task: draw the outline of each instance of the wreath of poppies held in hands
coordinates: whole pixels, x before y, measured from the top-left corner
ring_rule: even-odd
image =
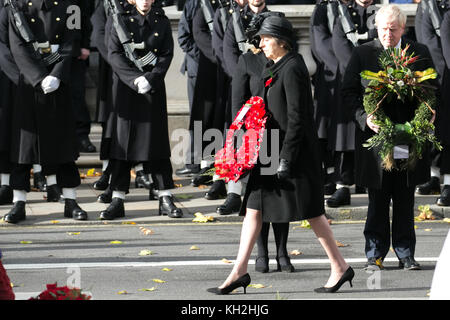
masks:
[[[262,140],[268,116],[265,110],[264,100],[260,97],[254,96],[247,101],[241,108],[227,132],[225,143],[224,147],[217,152],[215,156],[215,173],[227,182],[231,180],[235,182],[244,174],[254,167],[257,161]],[[234,141],[236,132],[241,129],[245,125],[246,131],[241,140],[243,144],[236,150]]]
[[[429,142],[439,150],[443,149],[434,134],[433,120],[435,113],[436,96],[433,87],[422,82],[438,77],[436,71],[432,68],[422,71],[413,71],[409,68],[410,64],[418,60],[419,56],[407,54],[408,44],[404,49],[390,48],[381,54],[379,60],[382,70],[376,73],[366,70],[361,73],[361,77],[370,81],[365,91],[363,102],[364,108],[368,116],[375,116],[373,122],[380,127],[379,132],[367,140],[363,146],[369,148],[380,147],[379,155],[381,156],[383,168],[389,171],[393,169],[413,169]],[[410,121],[403,124],[393,123],[391,119],[387,117],[381,106],[384,101],[391,102],[394,98],[417,106],[414,118]],[[409,155],[408,159],[402,159],[397,162],[394,160],[393,151],[396,145],[408,145]]]

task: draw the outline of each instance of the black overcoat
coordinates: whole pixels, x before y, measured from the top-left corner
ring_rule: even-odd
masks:
[[[139,162],[166,159],[170,159],[170,150],[168,132],[167,105],[165,84],[164,79],[173,57],[173,39],[169,20],[160,8],[154,8],[145,16],[141,15],[134,7],[125,20],[128,30],[133,33],[135,43],[145,42],[145,49],[136,49],[137,54],[141,57],[152,51],[158,58],[155,67],[147,65],[142,73],[126,56],[123,47],[119,40],[115,29],[111,27],[111,35],[108,42],[108,59],[114,71],[113,88],[113,117],[110,158],[120,160],[135,161]],[[147,94],[139,94],[138,89],[134,84],[135,79],[142,76],[146,78],[152,88]]]
[[[14,59],[20,71],[20,76],[17,95],[12,115],[12,132],[11,159],[12,163],[31,164],[57,164],[74,162],[78,157],[78,149],[75,131],[75,119],[70,102],[70,93],[69,88],[73,38],[73,30],[66,27],[70,12],[67,8],[72,5],[72,1],[66,0],[59,1],[37,0],[18,0],[17,4],[24,14],[25,19],[36,39],[40,43],[48,42],[53,45],[59,45],[58,53],[62,56],[57,62],[49,66],[45,66],[41,59],[37,59],[30,54],[31,49],[20,35],[11,13],[9,15],[9,41],[11,50],[14,54]],[[59,88],[52,93],[44,94],[41,88],[41,82],[48,74],[61,80]]]
[[[380,53],[384,50],[379,40],[375,40],[358,47],[354,49],[344,77],[343,87],[342,91],[344,103],[351,111],[354,117],[356,127],[355,154],[355,184],[371,188],[380,189],[382,184],[383,169],[381,164],[382,160],[378,153],[380,148],[370,148],[363,147],[363,143],[375,134],[366,124],[367,115],[364,109],[362,101],[365,88],[368,84],[367,80],[361,79],[360,73],[365,70],[369,70],[377,73],[381,68],[378,60]],[[396,123],[403,123],[412,119],[414,115],[415,106],[407,104],[403,104],[394,101],[382,105],[389,118]],[[408,55],[414,52],[421,58],[411,65],[411,69],[422,71],[434,66],[428,50],[424,45],[402,39],[402,49],[409,43]],[[430,160],[427,151],[417,163],[414,170],[408,170],[407,174],[408,178],[408,186],[414,186],[429,180],[430,176]]]
[[[324,213],[323,179],[320,161],[317,131],[314,123],[312,94],[309,73],[301,55],[294,52],[289,52],[276,63],[266,68],[263,72],[263,79],[264,83],[273,76],[272,84],[265,88],[265,101],[270,117],[267,123],[267,133],[265,137],[269,151],[275,143],[278,147],[276,154],[270,154],[269,163],[264,163],[260,155],[260,165],[254,168],[250,174],[243,205],[244,209],[250,192],[260,192],[263,222],[286,222],[313,218]],[[292,178],[286,183],[280,183],[275,172],[263,171],[268,168],[278,168],[279,158],[288,160],[292,169]]]

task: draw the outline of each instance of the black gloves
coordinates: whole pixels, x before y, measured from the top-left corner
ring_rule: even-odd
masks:
[[[285,181],[288,179],[292,177],[291,174],[291,169],[288,160],[284,159],[280,159],[279,168],[278,166],[277,172],[277,176],[280,181]]]

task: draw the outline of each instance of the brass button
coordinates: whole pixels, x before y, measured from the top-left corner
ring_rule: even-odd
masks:
[[[157,38],[159,35],[156,31],[154,34]]]
[[[55,39],[58,39],[59,37],[59,35],[55,35]]]
[[[130,21],[133,22],[134,22],[134,18],[130,18]]]
[[[58,21],[59,23],[60,19],[59,16],[58,18],[57,16],[56,21]]]
[[[32,1],[28,2],[28,6],[32,6],[34,4],[31,2]]]
[[[34,23],[36,20],[33,18],[31,18],[31,22]]]
[[[58,2],[56,1],[55,0],[54,5],[58,5]]]
[[[154,51],[155,53],[159,50],[155,48]]]

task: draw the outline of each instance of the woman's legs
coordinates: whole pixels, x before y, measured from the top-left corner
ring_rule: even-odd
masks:
[[[223,284],[218,288],[223,288],[227,286],[232,282],[236,280],[241,276],[247,273],[248,262],[256,241],[260,233],[262,224],[262,220],[261,211],[251,209],[247,209],[245,217],[243,221],[240,240],[239,249],[235,264],[231,272]]]
[[[308,220],[319,241],[326,252],[331,264],[331,274],[325,286],[326,287],[331,287],[335,285],[339,280],[343,274],[349,267],[340,252],[338,248],[331,229],[325,215],[321,215],[321,216],[314,218]]]

